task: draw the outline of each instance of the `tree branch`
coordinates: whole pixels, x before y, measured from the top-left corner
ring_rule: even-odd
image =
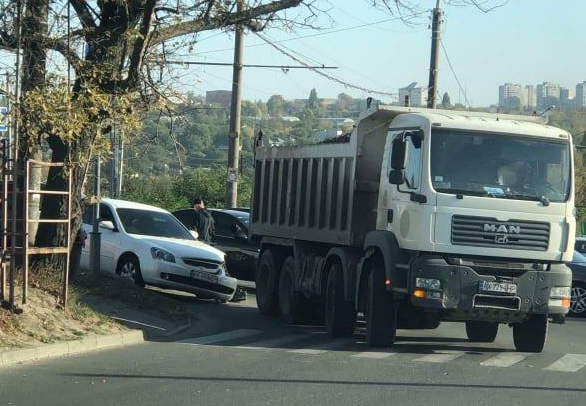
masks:
[[[84,30],[94,30],[97,26],[88,5],[85,0],[69,0],[71,5],[75,10],[84,29]]]
[[[17,42],[15,37],[12,35],[5,31],[0,31],[0,49],[6,50],[7,51],[11,51],[15,50],[17,46]]]
[[[139,75],[145,53],[150,41],[151,29],[155,15],[154,13],[157,0],[147,0],[145,5],[144,12],[139,32],[139,37],[135,40],[132,53],[130,59],[129,71],[127,81],[127,85],[132,88],[138,83]]]
[[[231,13],[223,18],[212,18],[204,19],[200,18],[175,24],[161,29],[154,34],[152,38],[152,46],[167,40],[192,33],[221,28],[228,25],[232,25],[245,22],[262,16],[300,5],[305,0],[276,0],[269,3],[265,4],[238,12]]]
[[[44,42],[46,49],[50,49],[55,51],[59,53],[68,60],[71,66],[78,75],[81,70],[83,63],[82,59],[71,49],[68,46],[66,42],[60,39],[54,38],[47,38]]]

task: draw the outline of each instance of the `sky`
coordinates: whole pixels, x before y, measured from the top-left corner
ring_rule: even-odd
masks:
[[[586,28],[584,24],[586,0],[509,0],[507,4],[486,14],[475,7],[442,6],[444,13],[441,35],[445,51],[440,52],[439,93],[448,92],[452,102],[475,106],[486,106],[498,103],[498,85],[507,82],[529,84],[550,81],[572,89],[578,83],[586,80]],[[396,19],[386,11],[372,7],[372,0],[317,0],[320,8],[328,11],[313,23],[322,30],[300,29],[293,31],[271,28],[261,34],[270,41],[286,41],[276,44],[309,64],[335,66],[339,69],[325,71],[347,83],[371,90],[392,93],[414,81],[427,86],[431,40],[430,19],[435,0],[411,0],[428,8],[421,17],[420,24],[409,26]],[[288,99],[307,98],[312,88],[316,88],[319,98],[335,98],[341,91],[358,98],[374,97],[393,102],[392,97],[378,95],[372,92],[350,88],[305,69],[292,69],[286,73],[278,69],[243,68],[243,99],[267,101],[271,95],[279,94]],[[232,68],[227,66],[175,66],[178,79],[173,82],[182,91],[191,91],[203,95],[208,90],[231,90]],[[232,63],[234,39],[232,33],[218,30],[199,33],[196,48],[182,60]],[[283,54],[252,33],[245,36],[244,63],[257,64],[298,65],[296,61]],[[0,70],[11,63],[11,57],[0,52]],[[484,0],[493,5],[500,4],[505,0]]]
[[[586,79],[585,26],[586,2],[582,0],[549,1],[545,0],[510,0],[507,4],[488,13],[484,13],[473,6],[461,7],[445,5],[441,36],[446,52],[462,87],[458,85],[444,53],[440,54],[439,93],[447,91],[453,103],[487,106],[498,102],[498,86],[505,82],[532,84],[549,81],[571,88]],[[320,0],[321,8],[327,8],[332,21],[322,18],[316,22],[326,27],[319,31],[305,29],[288,32],[273,28],[262,34],[274,41],[291,40],[280,44],[304,56],[308,63],[338,66],[336,70],[326,71],[350,83],[369,89],[392,93],[414,81],[427,84],[431,35],[428,15],[424,16],[422,24],[411,27],[400,21],[375,22],[392,18],[387,12],[373,8],[369,0]],[[342,91],[360,99],[371,95],[386,101],[390,98],[346,87],[307,70],[290,70],[287,74],[277,69],[243,68],[243,98],[267,100],[272,94],[280,94],[287,98],[306,98],[314,86],[320,98],[334,98]],[[178,82],[182,89],[202,94],[207,90],[231,89],[231,67],[191,66],[178,69],[182,77]],[[218,32],[201,33],[189,61],[232,62],[233,34]],[[253,46],[264,42],[252,32],[245,37],[244,64],[298,64],[269,45]],[[418,0],[420,4],[434,6],[436,0]],[[295,37],[322,34],[311,38],[295,39]],[[367,23],[372,25],[349,29]],[[324,34],[334,30],[344,30],[334,33]]]

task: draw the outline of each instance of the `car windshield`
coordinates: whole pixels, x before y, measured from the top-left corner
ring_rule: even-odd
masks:
[[[586,263],[586,257],[580,253],[575,251],[574,250],[573,260],[572,258],[572,263]]]
[[[444,129],[437,129],[432,132],[431,147],[431,176],[433,187],[439,192],[524,200],[541,200],[546,199],[553,202],[565,202],[569,196],[570,184],[570,153],[569,144],[566,140],[538,139],[534,137],[518,136]]]
[[[118,208],[117,212],[125,231],[130,234],[190,240],[194,240],[194,237],[189,232],[175,217],[168,213],[155,211],[141,210],[125,208]]]
[[[241,215],[236,215],[235,217],[242,223],[247,227],[248,227],[249,223],[249,215],[244,213]]]

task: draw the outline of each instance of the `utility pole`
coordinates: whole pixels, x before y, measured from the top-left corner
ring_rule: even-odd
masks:
[[[428,92],[428,100],[427,107],[430,108],[435,109],[437,104],[438,82],[439,49],[440,43],[440,35],[441,19],[443,14],[440,8],[440,0],[437,0],[436,6],[433,10],[432,29],[432,35],[431,52],[429,73]]]
[[[101,267],[100,261],[101,249],[101,235],[99,227],[100,217],[100,197],[101,167],[100,157],[96,154],[95,159],[95,168],[94,189],[95,203],[94,201],[93,220],[90,244],[90,257],[92,270],[95,276],[99,274]]]
[[[236,27],[232,86],[229,136],[226,191],[226,200],[225,204],[227,208],[237,207],[238,179],[238,171],[240,148],[240,142],[239,138],[240,132],[241,104],[241,77],[243,58],[243,26],[239,23]],[[237,6],[237,12],[243,12],[243,1],[239,0]]]

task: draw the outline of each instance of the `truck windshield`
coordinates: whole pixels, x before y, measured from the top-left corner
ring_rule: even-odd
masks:
[[[431,176],[433,187],[439,192],[522,200],[548,200],[554,202],[565,202],[569,196],[570,182],[570,158],[569,141],[563,140],[541,139],[533,137],[443,129],[432,130],[431,145]]]

